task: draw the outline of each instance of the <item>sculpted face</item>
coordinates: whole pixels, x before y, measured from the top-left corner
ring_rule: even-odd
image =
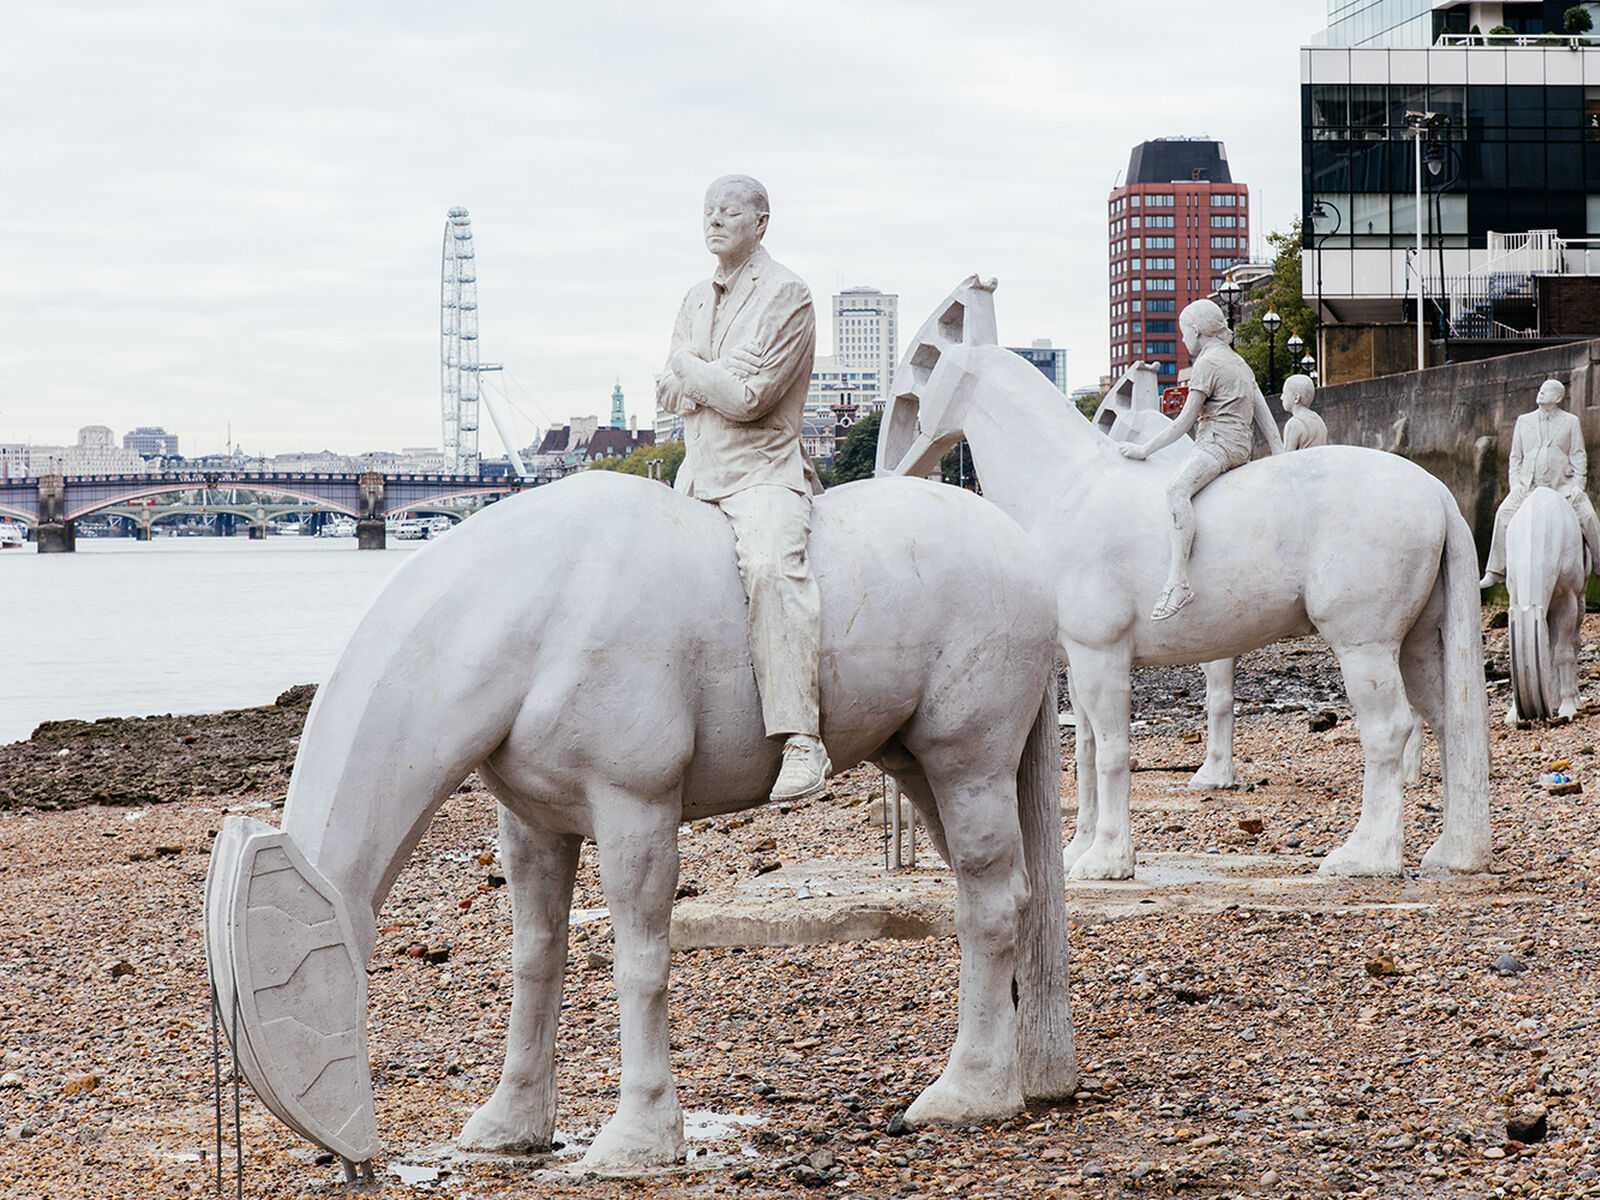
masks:
[[[1547,380],[1540,388],[1535,401],[1541,409],[1548,411],[1559,405],[1564,397],[1565,388],[1558,380]]]
[[[764,190],[753,180],[735,176],[716,180],[707,190],[702,223],[706,246],[719,260],[731,267],[744,262],[755,249],[763,237],[768,221],[767,205]]]

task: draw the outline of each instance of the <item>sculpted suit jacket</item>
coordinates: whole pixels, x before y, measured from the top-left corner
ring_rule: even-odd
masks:
[[[658,401],[666,410],[684,412],[686,455],[676,479],[676,489],[692,497],[714,501],[755,485],[778,485],[802,494],[817,494],[822,488],[800,443],[804,405],[815,353],[815,319],[810,293],[803,281],[758,246],[719,301],[712,279],[692,286],[677,315],[668,365],[658,389]],[[742,381],[718,362],[726,352],[750,344],[759,347],[760,361],[754,373]],[[683,380],[671,371],[671,354],[686,346],[708,361]]]
[[[1525,494],[1535,487],[1546,486],[1569,498],[1571,492],[1584,490],[1587,470],[1586,453],[1580,421],[1572,412],[1558,408],[1550,414],[1546,440],[1541,440],[1541,411],[1520,414],[1515,424],[1509,464],[1509,477],[1513,490]]]

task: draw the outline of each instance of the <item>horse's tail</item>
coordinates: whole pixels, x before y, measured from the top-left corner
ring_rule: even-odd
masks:
[[[366,963],[375,946],[375,915],[401,867],[445,799],[502,737],[515,713],[516,690],[508,678],[478,679],[469,672],[440,672],[436,660],[456,661],[474,619],[438,601],[445,582],[456,575],[412,560],[387,584],[352,636],[330,680],[320,689],[303,731],[281,829],[243,817],[228,817],[215,842],[208,874],[204,923],[208,965],[221,1025],[238,1054],[241,1072],[269,1110],[302,1135],[341,1156],[350,1175],[377,1152],[377,1133],[366,1043]]]
[[[1450,726],[1441,740],[1445,763],[1444,828],[1439,842],[1424,860],[1424,865],[1454,871],[1479,871],[1487,868],[1491,855],[1489,800],[1488,708],[1486,697],[1476,548],[1470,529],[1450,492],[1441,485],[1438,489],[1446,530],[1442,561],[1444,612],[1441,634],[1443,657],[1443,719]]]
[[[1017,789],[1025,864],[1030,884],[1030,899],[1019,924],[1015,972],[1019,1023],[1019,1045],[1022,1091],[1030,1101],[1059,1099],[1075,1093],[1078,1077],[1070,1006],[1065,879],[1061,825],[1061,758],[1056,687],[1053,675],[1028,738],[1018,770]]]
[[[1521,719],[1545,719],[1556,714],[1560,704],[1559,689],[1549,629],[1549,614],[1560,561],[1560,545],[1552,531],[1564,528],[1560,520],[1550,521],[1541,517],[1544,510],[1566,503],[1545,487],[1531,491],[1506,531],[1509,642],[1513,698],[1516,712]],[[1558,519],[1566,515],[1558,511],[1553,515]]]

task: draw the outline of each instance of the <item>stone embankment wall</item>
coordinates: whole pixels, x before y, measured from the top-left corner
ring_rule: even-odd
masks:
[[[1430,471],[1451,489],[1476,535],[1481,559],[1487,552],[1495,507],[1505,493],[1511,438],[1516,416],[1531,410],[1540,383],[1554,377],[1567,386],[1566,407],[1580,417],[1590,451],[1589,489],[1593,496],[1600,472],[1600,366],[1600,339],[1523,352],[1483,361],[1456,364],[1319,388],[1314,405],[1327,423],[1330,442],[1368,446],[1400,453]]]

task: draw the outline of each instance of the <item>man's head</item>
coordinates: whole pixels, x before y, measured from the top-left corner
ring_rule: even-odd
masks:
[[[1179,323],[1186,349],[1193,355],[1197,353],[1202,339],[1220,338],[1226,342],[1231,341],[1226,321],[1218,305],[1207,299],[1199,299],[1188,304],[1179,315]]]
[[[1535,400],[1539,408],[1545,411],[1551,411],[1560,405],[1564,398],[1565,386],[1557,380],[1549,379],[1542,384]]]
[[[769,216],[769,203],[765,188],[755,179],[741,175],[727,175],[714,180],[707,189],[703,216],[706,247],[714,254],[725,269],[735,269],[750,257],[764,236]]]
[[[1315,385],[1308,375],[1296,374],[1291,376],[1284,382],[1281,395],[1281,403],[1285,412],[1293,412],[1296,408],[1309,406],[1314,394]]]

